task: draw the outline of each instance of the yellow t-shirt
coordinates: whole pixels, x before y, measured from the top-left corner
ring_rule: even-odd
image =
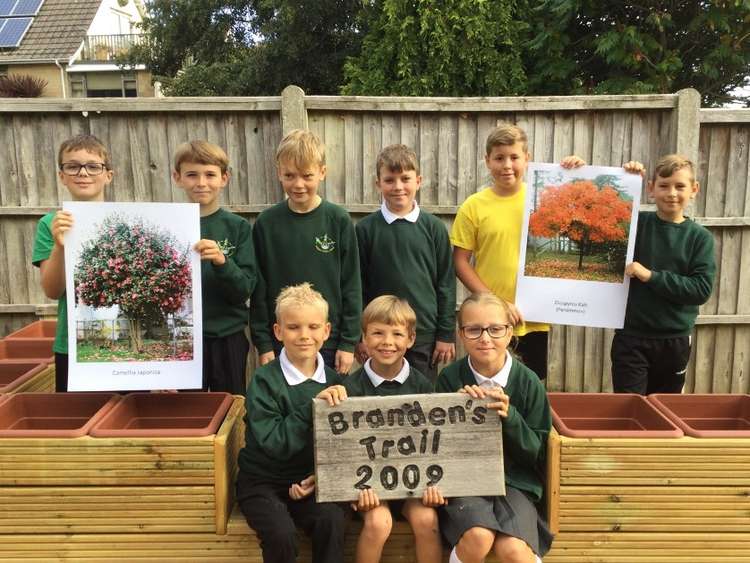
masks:
[[[468,197],[458,210],[451,232],[451,241],[453,245],[474,252],[475,271],[484,284],[496,295],[511,303],[515,302],[516,287],[526,188],[524,183],[515,195],[504,197],[498,195],[489,187]],[[529,322],[515,328],[514,333],[519,336],[535,331],[549,331],[549,325]]]

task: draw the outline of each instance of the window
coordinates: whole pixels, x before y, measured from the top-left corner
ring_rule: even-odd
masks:
[[[122,73],[118,72],[92,72],[88,73],[76,73],[70,75],[71,93],[72,97],[87,97],[91,98],[114,97],[137,97],[137,80],[135,74],[131,72]]]
[[[8,65],[0,65],[0,76],[7,76],[8,74]]]

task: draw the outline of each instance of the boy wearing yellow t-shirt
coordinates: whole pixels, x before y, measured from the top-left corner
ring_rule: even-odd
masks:
[[[459,209],[451,231],[451,241],[454,247],[454,260],[457,277],[473,293],[491,292],[509,303],[518,343],[515,350],[525,364],[543,380],[547,374],[547,350],[549,325],[524,321],[522,314],[515,306],[516,284],[526,191],[524,177],[530,157],[526,133],[519,127],[508,123],[498,125],[489,135],[486,142],[485,162],[494,184],[468,197]],[[575,156],[568,156],[560,163],[564,168],[572,168],[583,165],[584,161]],[[474,265],[470,262],[474,255]]]

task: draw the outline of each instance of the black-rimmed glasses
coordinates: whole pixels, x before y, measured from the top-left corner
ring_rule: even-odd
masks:
[[[93,176],[102,174],[107,168],[103,163],[86,163],[84,164],[69,162],[60,165],[60,170],[65,174],[69,176],[75,176],[79,175],[81,170],[85,169],[88,175]]]
[[[462,335],[469,340],[475,340],[480,339],[485,330],[489,336],[494,339],[504,338],[512,328],[512,325],[506,324],[502,325],[492,325],[485,327],[470,325],[465,325],[460,328]]]

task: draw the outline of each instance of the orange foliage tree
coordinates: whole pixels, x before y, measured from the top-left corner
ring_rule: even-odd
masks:
[[[542,193],[538,207],[530,216],[529,229],[534,236],[549,238],[559,235],[576,242],[579,252],[578,270],[582,269],[584,255],[590,252],[592,244],[626,240],[632,209],[632,201],[624,200],[618,191],[610,186],[598,187],[592,180],[577,180],[572,182],[546,188]]]

